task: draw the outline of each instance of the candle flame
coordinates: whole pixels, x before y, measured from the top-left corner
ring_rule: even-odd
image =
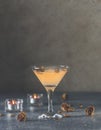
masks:
[[[34,94],[31,96],[35,99],[39,99],[39,95],[35,93],[36,94]]]
[[[16,103],[16,101],[15,100],[11,100],[10,103],[11,105],[15,105]]]

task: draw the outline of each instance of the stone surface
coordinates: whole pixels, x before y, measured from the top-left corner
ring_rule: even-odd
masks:
[[[75,107],[75,111],[73,112],[69,112],[70,117],[65,118],[58,120],[38,120],[38,116],[43,113],[47,111],[47,102],[45,94],[44,97],[44,102],[43,100],[44,105],[39,108],[30,107],[26,105],[26,95],[21,94],[23,95],[15,94],[16,97],[23,97],[24,101],[24,111],[26,111],[28,120],[24,122],[21,122],[17,121],[15,116],[10,116],[10,114],[9,113],[5,113],[5,115],[1,117],[0,118],[0,130],[37,130],[35,129],[42,130],[62,130],[60,129],[69,130],[100,130],[101,128],[101,102],[100,104],[101,97],[101,93],[69,93],[69,97],[71,97],[67,101]],[[96,108],[94,116],[86,116],[85,111],[84,111],[87,106],[91,104],[93,104],[95,107]],[[59,109],[61,101],[60,98],[60,94],[58,93],[56,93],[54,99],[54,108],[56,112]],[[1,95],[1,97],[0,104],[6,99],[4,98],[15,96],[11,94],[9,96],[9,94],[7,95]],[[4,107],[0,105],[0,107],[0,112],[3,113],[4,113]],[[83,109],[79,108],[79,103],[82,103],[83,105]]]

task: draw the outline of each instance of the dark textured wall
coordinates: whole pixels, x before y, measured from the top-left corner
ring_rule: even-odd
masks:
[[[33,91],[38,90],[44,90],[38,81],[32,73],[31,66],[35,64],[43,63],[54,64],[66,64],[70,66],[70,70],[69,74],[65,77],[57,89],[57,91],[101,91],[101,30],[101,0],[0,0],[0,92],[21,91],[29,92],[33,90]]]

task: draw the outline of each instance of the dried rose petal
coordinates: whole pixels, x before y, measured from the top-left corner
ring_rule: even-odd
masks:
[[[24,112],[20,112],[17,116],[17,120],[20,121],[26,121],[26,113]]]
[[[94,115],[95,109],[96,108],[92,105],[90,106],[88,106],[85,110],[86,115],[90,116]]]
[[[68,98],[68,97],[67,93],[63,93],[61,97],[63,101],[64,100],[67,100]]]
[[[79,104],[79,108],[83,108],[83,105],[81,104]]]

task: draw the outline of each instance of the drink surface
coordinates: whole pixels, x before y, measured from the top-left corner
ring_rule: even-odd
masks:
[[[67,69],[65,68],[53,68],[49,67],[49,68],[38,69],[34,69],[33,71],[37,77],[40,81],[47,91],[50,90],[54,91],[55,89],[62,79],[67,72]]]

